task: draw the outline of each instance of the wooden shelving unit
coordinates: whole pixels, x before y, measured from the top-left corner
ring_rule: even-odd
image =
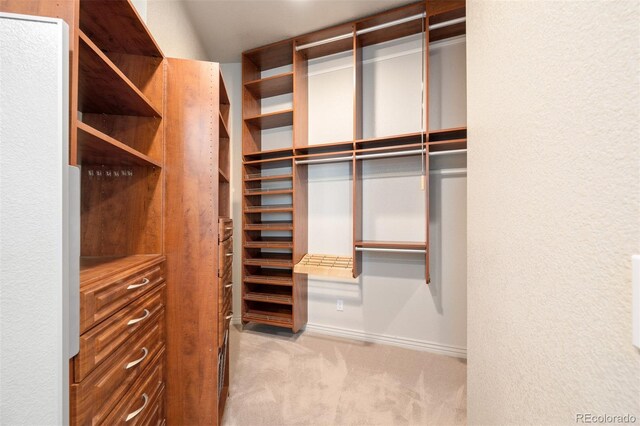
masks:
[[[467,143],[466,127],[398,134],[376,137],[363,137],[363,48],[409,36],[424,34],[425,43],[465,34],[465,23],[424,32],[426,26],[465,16],[464,1],[435,0],[412,4],[252,50],[243,53],[243,117],[243,152],[244,166],[243,189],[243,323],[254,322],[281,326],[297,331],[306,323],[306,290],[307,274],[358,277],[362,267],[362,249],[425,252],[425,281],[429,283],[429,193],[425,190],[426,228],[425,242],[368,241],[363,238],[362,205],[363,160],[379,154],[411,155],[415,152],[466,149]],[[308,163],[298,161],[328,160],[352,161],[353,203],[352,256],[307,254],[307,183]],[[353,52],[353,74],[354,87],[353,134],[350,140],[329,141],[320,145],[310,145],[308,135],[308,65],[310,60],[348,51]],[[262,149],[261,130],[293,125],[292,147]],[[263,114],[260,104],[264,98],[291,93],[293,101],[293,109]],[[262,249],[287,249],[287,261],[282,263],[275,278],[267,274],[270,259],[263,256]],[[291,310],[282,309],[282,304],[274,301],[283,294],[277,286],[291,287]],[[425,90],[424,128],[428,130],[429,90]],[[281,196],[291,196],[291,204],[281,204],[268,201]],[[272,182],[291,182],[290,189],[268,185]],[[287,220],[271,217],[273,213],[289,215]],[[423,65],[428,76],[428,51]],[[412,18],[423,13],[427,14],[424,20]],[[429,162],[425,154],[427,180]],[[291,276],[289,258],[294,266]],[[263,76],[263,71],[277,69]],[[334,40],[327,43],[320,42],[328,39]],[[278,232],[287,232],[283,238]]]

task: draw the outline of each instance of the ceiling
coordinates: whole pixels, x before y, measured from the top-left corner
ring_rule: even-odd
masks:
[[[416,2],[403,0],[183,0],[194,27],[200,38],[209,56],[219,62],[240,62],[242,51],[352,20],[406,4]]]

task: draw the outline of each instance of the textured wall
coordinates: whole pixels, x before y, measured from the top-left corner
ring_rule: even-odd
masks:
[[[640,253],[640,224],[639,39],[640,3],[636,1],[467,1],[468,103],[469,150],[468,159],[468,408],[470,424],[572,424],[578,412],[617,414],[633,413],[640,419],[640,352],[631,345],[631,255]]]
[[[215,60],[215,58],[209,58],[198,35],[192,25],[191,20],[182,1],[176,0],[146,0],[146,18],[147,24],[154,37],[167,57],[202,60]],[[140,10],[144,10],[144,0],[139,0],[137,6]]]

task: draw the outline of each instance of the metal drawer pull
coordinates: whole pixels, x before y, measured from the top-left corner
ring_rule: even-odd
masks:
[[[233,252],[229,252],[231,253],[226,253],[225,256],[229,257],[233,256]]]
[[[149,310],[145,309],[144,310],[144,315],[141,317],[133,319],[129,321],[128,321],[127,325],[132,325],[144,320],[145,319],[150,315],[150,314]]]
[[[232,230],[233,228],[231,225],[230,227],[226,227],[223,229],[228,230]]]
[[[233,283],[230,283],[224,286],[226,288],[231,288],[233,285]]]
[[[142,398],[144,402],[142,407],[128,414],[125,420],[127,422],[134,418],[135,417],[143,411],[146,407],[149,399],[146,393],[143,393]]]
[[[127,287],[127,289],[133,289],[141,287],[145,285],[149,284],[150,280],[147,278],[143,278],[142,282],[138,284],[132,284]]]
[[[133,367],[137,365],[143,361],[147,356],[149,351],[148,350],[146,347],[143,347],[142,350],[144,353],[142,357],[136,360],[129,362],[125,367],[125,369],[128,369]]]
[[[232,312],[224,318],[226,319],[224,320],[228,320],[232,318],[233,317],[233,313]]]

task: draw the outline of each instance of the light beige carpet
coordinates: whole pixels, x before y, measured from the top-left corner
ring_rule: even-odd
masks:
[[[293,335],[276,328],[257,326],[240,332],[238,327],[231,327],[231,385],[222,425],[246,426],[277,425],[449,425],[466,424],[466,362],[460,359],[384,345],[371,344],[307,333]]]

